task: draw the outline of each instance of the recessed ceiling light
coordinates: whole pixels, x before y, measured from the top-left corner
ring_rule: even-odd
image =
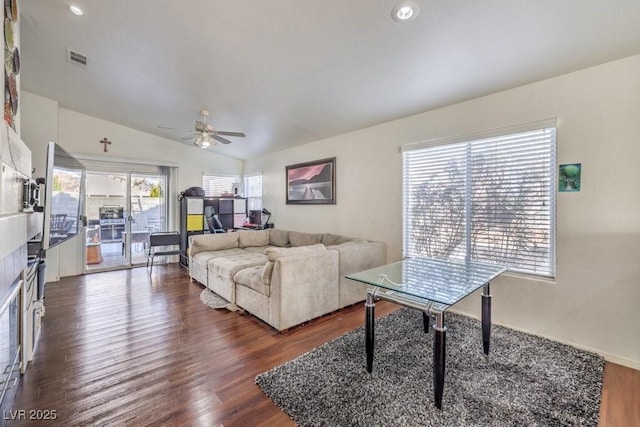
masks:
[[[78,7],[73,5],[69,5],[69,10],[75,15],[79,16],[83,16],[84,14],[84,12]]]
[[[418,16],[420,12],[420,7],[415,1],[407,0],[399,3],[393,8],[391,14],[393,19],[397,22],[406,22],[414,20]]]

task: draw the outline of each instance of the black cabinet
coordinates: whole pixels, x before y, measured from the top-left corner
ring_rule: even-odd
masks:
[[[210,206],[218,216],[223,228],[228,230],[241,228],[247,217],[247,198],[229,198],[215,197],[213,198],[204,198],[204,207]],[[209,230],[205,222],[205,232]]]
[[[214,209],[223,227],[228,230],[242,228],[243,225],[248,215],[247,208],[247,198],[207,198],[205,201],[205,206],[212,206]]]

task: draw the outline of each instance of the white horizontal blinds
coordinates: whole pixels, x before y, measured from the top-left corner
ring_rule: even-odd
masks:
[[[205,191],[205,195],[209,197],[216,197],[221,196],[223,192],[230,193],[232,190],[233,184],[237,182],[237,178],[233,176],[225,176],[207,175],[203,175],[203,183],[202,187]]]
[[[555,128],[540,130],[475,141],[470,143],[472,159],[471,176],[471,222],[470,251],[471,259],[507,265],[514,271],[551,276],[553,272],[551,264],[552,249],[553,193],[552,177],[554,168]]]
[[[469,248],[471,259],[510,266],[512,271],[552,276],[552,211],[553,183],[551,179],[554,168],[555,128],[538,130],[470,142],[471,164],[471,233],[469,237]]]
[[[460,144],[433,147],[427,150],[420,150],[405,152],[403,166],[404,230],[404,248],[405,256],[425,256],[447,258],[453,255],[464,255],[465,211],[465,174],[467,159],[465,146]]]
[[[406,256],[421,255],[458,258],[507,265],[513,271],[553,277],[554,254],[555,176],[555,126],[459,143],[418,149],[404,152],[405,226],[404,244]]]
[[[248,211],[257,210],[262,211],[262,175],[257,175],[245,176],[244,181],[245,196],[247,197],[248,201]]]

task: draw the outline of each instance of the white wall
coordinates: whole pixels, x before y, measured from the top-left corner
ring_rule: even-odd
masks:
[[[22,90],[21,101],[22,138],[31,150],[35,177],[44,176],[46,156],[46,146],[49,141],[54,141],[71,153],[103,161],[123,161],[151,163],[178,167],[178,190],[202,185],[202,174],[242,174],[242,161],[162,138],[60,107],[57,102]],[[59,277],[80,274],[82,270],[82,255],[83,245],[72,242],[68,242],[53,250],[47,257],[47,281],[55,281]],[[99,141],[105,137],[112,141],[106,153]],[[172,213],[177,225],[178,210]]]
[[[46,147],[49,141],[58,142],[58,104],[56,101],[34,95],[28,92],[22,91],[20,94],[21,110],[26,118],[22,123],[21,134],[23,139],[31,149],[32,153],[32,165],[35,171],[32,177],[44,177],[46,164]]]
[[[511,276],[501,278],[492,283],[494,321],[600,353],[612,361],[640,369],[640,196],[637,188],[640,182],[640,55],[628,58],[544,81],[279,152],[245,162],[244,173],[263,172],[264,206],[273,213],[272,220],[278,228],[315,232],[332,232],[388,242],[388,261],[400,260],[402,243],[401,156],[398,149],[402,144],[467,134],[554,117],[558,118],[558,163],[582,163],[582,190],[576,193],[557,193],[557,277],[553,283],[525,279]],[[337,156],[337,205],[285,205],[285,166],[289,164]],[[474,316],[480,316],[480,297],[476,294],[455,308]]]

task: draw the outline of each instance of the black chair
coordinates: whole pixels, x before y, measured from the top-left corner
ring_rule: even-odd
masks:
[[[159,232],[151,233],[149,237],[149,253],[147,259],[147,267],[151,266],[150,273],[152,273],[154,257],[159,256],[165,256],[178,255],[182,257],[186,257],[186,252],[181,249],[181,237],[180,232]],[[156,249],[161,246],[160,250]]]
[[[204,212],[205,220],[209,229],[211,233],[224,233],[227,231],[223,227],[218,217],[215,213],[214,207],[210,206],[205,206]]]
[[[58,236],[62,235],[66,236],[70,228],[66,228],[67,219],[67,214],[52,214],[50,217],[50,233],[54,235],[58,235]]]

